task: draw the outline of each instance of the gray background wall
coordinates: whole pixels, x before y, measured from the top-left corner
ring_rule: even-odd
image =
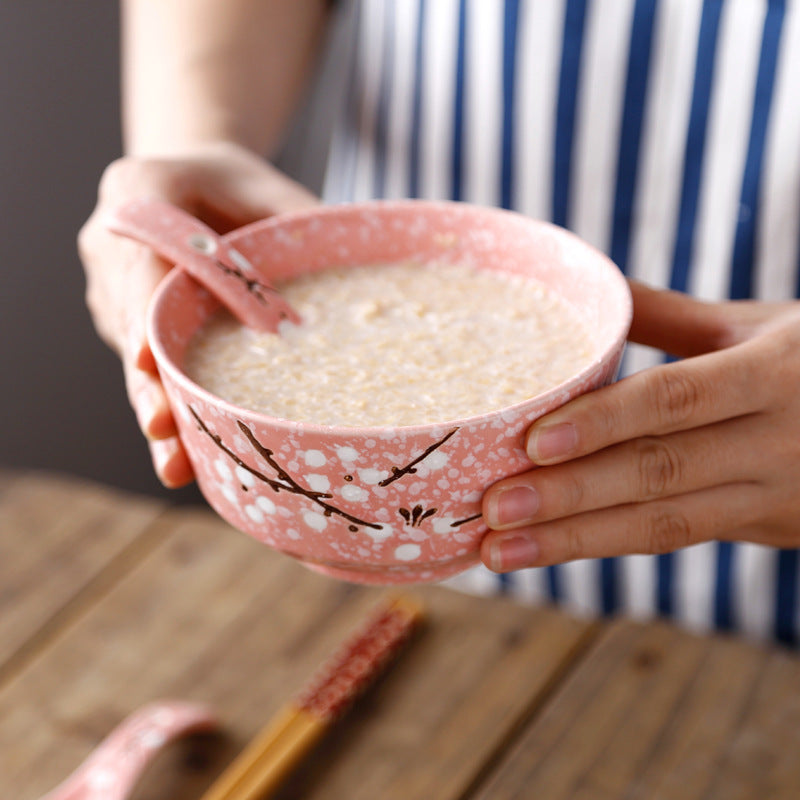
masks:
[[[0,290],[0,459],[5,464],[67,471],[137,490],[157,493],[161,491],[150,470],[147,453],[126,404],[118,361],[95,336],[83,299],[84,281],[75,246],[76,232],[93,207],[98,178],[104,166],[120,154],[118,111],[118,15],[116,2],[8,1],[0,3],[0,114],[0,230],[4,260]]]
[[[153,476],[147,451],[126,401],[118,360],[95,335],[84,302],[84,280],[75,245],[76,233],[94,206],[97,182],[104,166],[120,154],[118,107],[118,8],[114,0],[0,0],[0,244],[3,263],[0,295],[0,464],[64,471],[134,490],[165,496],[182,503],[200,500],[194,488],[167,493]],[[313,184],[322,151],[300,130],[287,157],[290,170],[295,162],[307,183]],[[324,118],[312,122],[310,130],[322,131]]]

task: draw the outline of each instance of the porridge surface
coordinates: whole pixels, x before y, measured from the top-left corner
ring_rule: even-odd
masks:
[[[594,355],[590,337],[574,310],[543,285],[533,280],[457,265],[404,263],[385,266],[332,269],[302,277],[278,288],[303,319],[303,325],[282,324],[281,336],[256,332],[241,325],[227,311],[219,311],[195,336],[186,352],[185,371],[196,383],[234,404],[285,419],[343,426],[406,425],[445,421],[480,414],[516,403],[561,383],[590,363]]]

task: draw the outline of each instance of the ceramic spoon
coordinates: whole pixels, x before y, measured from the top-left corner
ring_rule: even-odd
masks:
[[[137,781],[155,757],[168,744],[185,735],[212,730],[218,727],[217,721],[207,709],[197,705],[172,701],[165,701],[148,705],[126,718],[63,783],[44,796],[40,800],[126,800],[131,794]]]
[[[105,223],[110,230],[148,245],[160,256],[182,268],[214,295],[246,326],[259,330],[277,333],[279,323],[284,320],[300,323],[300,317],[265,278],[259,274],[242,253],[230,245],[212,229],[190,214],[171,204],[151,199],[144,199],[121,206],[106,218]]]

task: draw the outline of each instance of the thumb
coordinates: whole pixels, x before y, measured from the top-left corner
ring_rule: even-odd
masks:
[[[212,158],[206,161],[200,178],[195,201],[197,216],[220,233],[225,233],[235,228],[273,215],[298,211],[318,205],[320,201],[312,192],[262,158],[239,148],[228,148],[222,158]]]
[[[631,342],[656,348],[679,357],[689,357],[717,350],[724,346],[727,329],[721,305],[697,300],[677,291],[655,289],[635,281],[629,281],[633,302],[633,317],[629,338]]]

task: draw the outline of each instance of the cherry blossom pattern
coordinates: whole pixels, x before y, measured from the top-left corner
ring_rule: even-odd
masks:
[[[349,531],[355,532],[362,528],[377,542],[390,535],[391,527],[385,523],[361,518],[331,502],[330,479],[324,475],[313,472],[306,476],[307,486],[302,486],[277,460],[274,452],[259,441],[250,427],[240,420],[236,420],[237,426],[253,449],[273,471],[275,475],[269,475],[249,465],[226,444],[219,435],[212,432],[193,407],[189,406],[189,410],[199,428],[236,465],[232,471],[222,462],[217,462],[217,471],[223,482],[222,493],[229,500],[234,501],[233,476],[246,491],[258,480],[270,487],[276,494],[282,491],[306,497],[316,506],[303,512],[303,521],[311,528],[319,532],[325,529],[329,518],[335,514],[347,521]],[[358,469],[357,473],[364,484],[385,487],[406,476],[415,474],[423,460],[440,455],[435,452],[449,441],[460,429],[456,426],[404,466],[392,466],[387,470],[372,468]],[[426,508],[420,502],[410,509],[399,508],[398,513],[409,528],[417,528],[438,513],[437,507]],[[276,510],[275,504],[263,495],[246,507],[245,512],[255,522],[262,522],[264,514],[273,514]],[[362,502],[368,495],[367,490],[351,483],[353,476],[348,474],[345,478],[346,484],[338,493],[348,502]],[[438,520],[434,527],[435,532],[442,533],[445,529],[452,530],[480,518],[479,513],[463,519],[446,518]],[[321,468],[326,462],[326,456],[320,450],[307,450],[304,457],[306,465],[313,468]],[[401,560],[412,560],[419,555],[419,545],[409,544],[398,547]],[[354,448],[340,447],[336,453],[343,463],[355,462],[358,456]],[[436,463],[447,461],[443,455]]]

